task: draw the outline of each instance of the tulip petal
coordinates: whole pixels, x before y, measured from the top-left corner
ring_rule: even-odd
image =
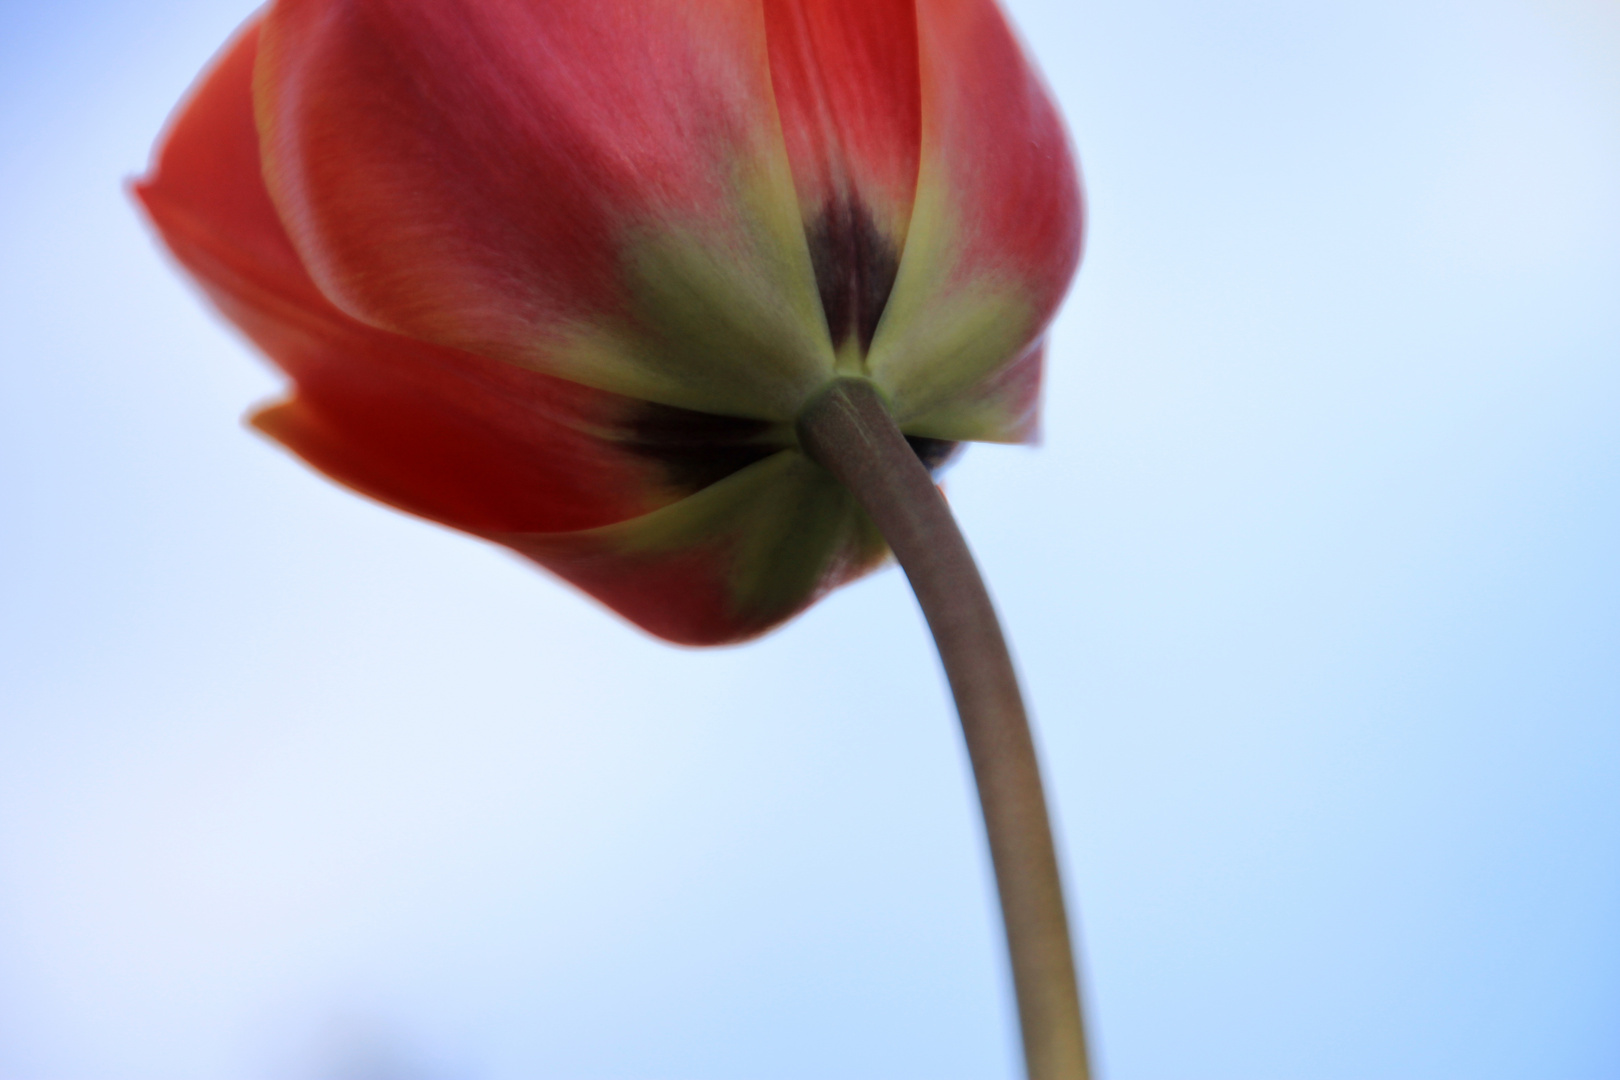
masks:
[[[827,592],[883,563],[888,548],[855,500],[831,475],[796,450],[784,450],[672,505],[633,520],[594,530],[563,534],[491,535],[611,606],[653,634],[681,645],[731,644],[753,638],[800,612]]]
[[[269,189],[296,249],[320,287],[338,306],[366,323],[629,396],[707,412],[787,423],[832,373],[833,362],[772,98],[762,13],[750,0],[282,0],[267,15],[255,91]]]
[[[917,29],[912,0],[765,0],[764,8],[774,94],[824,310],[834,345],[856,371],[873,337],[894,281],[916,190],[921,133]]]
[[[993,0],[917,0],[922,96],[922,146],[917,193],[897,281],[867,360],[871,377],[889,396],[897,418],[908,433],[951,439],[1022,441],[1034,435],[1042,335],[1078,264],[1083,214],[1077,174],[1057,110]]]
[[[298,383],[298,404],[275,409],[264,425],[275,434],[331,427],[344,431],[344,447],[388,462],[401,480],[376,494],[413,512],[462,528],[583,528],[625,519],[686,495],[651,455],[626,447],[644,410],[642,403],[373,329],[337,311],[315,288],[281,229],[260,176],[250,86],[258,28],[250,26],[231,46],[185,107],[164,145],[154,174],[136,190],[175,256],[195,275],[215,304]],[[358,465],[323,456],[316,465],[342,478]]]

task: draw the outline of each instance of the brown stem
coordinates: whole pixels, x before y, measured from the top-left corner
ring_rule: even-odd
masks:
[[[1090,1071],[1069,929],[1035,748],[1011,658],[987,589],[946,501],[900,431],[875,387],[863,379],[841,379],[807,406],[798,421],[798,435],[806,453],[837,477],[853,494],[883,534],[908,577],[934,637],[958,709],[980,797],[1005,926],[1029,1080],[1090,1080]]]

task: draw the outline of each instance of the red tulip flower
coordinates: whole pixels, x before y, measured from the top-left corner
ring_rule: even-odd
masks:
[[[1058,116],[993,0],[279,0],[244,28],[182,106],[138,194],[169,247],[219,308],[294,381],[293,396],[254,415],[253,424],[333,479],[391,505],[524,553],[655,634],[690,645],[730,642],[763,632],[881,560],[885,547],[847,492],[799,451],[793,424],[806,404],[839,375],[870,378],[900,426],[931,454],[958,440],[1021,441],[1034,433],[1045,328],[1077,264],[1081,217],[1076,177]]]
[[[242,29],[182,105],[137,193],[168,247],[214,302],[293,382],[290,397],[255,414],[251,423],[329,477],[392,506],[506,546],[532,559],[655,634],[682,644],[722,644],[761,634],[896,550],[936,628],[973,746],[975,680],[951,665],[1006,653],[985,597],[968,620],[990,621],[951,647],[918,568],[939,556],[946,581],[977,575],[922,465],[934,466],[961,440],[1021,442],[1035,433],[1045,329],[1075,270],[1081,237],[1081,199],[1061,120],[993,0],[276,0]],[[992,790],[984,795],[1009,924],[1046,919],[1038,947],[1012,947],[1032,1074],[1079,1076],[1084,1052],[1032,1044],[1026,967],[1073,982],[1054,862],[1037,917],[1010,898],[996,829],[1046,830],[1032,748],[1027,773],[993,786],[1032,790],[1039,814],[999,825]],[[1018,694],[1006,664],[993,708],[1010,716]]]

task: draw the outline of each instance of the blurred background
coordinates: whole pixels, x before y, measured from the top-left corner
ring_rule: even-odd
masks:
[[[1009,624],[1040,730],[1083,942],[1100,1061],[1109,1080],[1613,1079],[1620,1071],[1620,9],[1609,0],[1013,0],[1009,7],[1063,102],[1084,163],[1093,217],[1085,266],[1053,336],[1044,446],[971,449],[949,487]],[[846,589],[764,642],[693,653],[664,647],[501,551],[381,509],[328,485],[238,423],[279,384],[169,267],[122,190],[190,80],[251,7],[235,0],[0,2],[0,1080],[1012,1079],[1018,1068],[995,910],[964,758],[929,641],[896,571]]]

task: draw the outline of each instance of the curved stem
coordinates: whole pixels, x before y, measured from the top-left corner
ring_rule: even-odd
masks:
[[[841,379],[809,405],[798,420],[798,435],[806,453],[840,479],[879,528],[908,577],[934,637],[957,706],[981,802],[1005,927],[1029,1080],[1089,1080],[1090,1072],[1069,929],[1035,748],[1010,655],[986,587],[945,500],[899,430],[875,387],[863,379]]]

